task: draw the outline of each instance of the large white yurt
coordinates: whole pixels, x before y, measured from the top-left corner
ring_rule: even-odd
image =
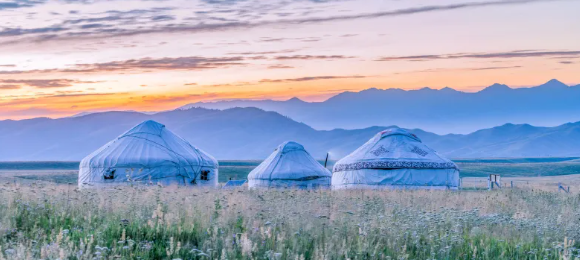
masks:
[[[150,120],[141,123],[100,148],[83,159],[80,164],[79,179],[79,187],[100,187],[133,183],[171,185],[176,184],[190,186],[206,186],[215,187],[218,183],[218,163],[216,159],[192,145],[170,131],[162,124]]]
[[[360,189],[369,188],[373,189],[390,188],[400,188],[411,189],[415,188],[434,189],[459,189],[459,170],[455,163],[437,153],[422,143],[418,137],[408,131],[398,128],[390,128],[377,134],[361,147],[336,163],[333,169],[332,189]]]
[[[303,189],[316,188],[329,188],[332,174],[310,155],[303,146],[295,142],[284,142],[264,161],[248,174],[248,184],[249,188],[299,188]]]

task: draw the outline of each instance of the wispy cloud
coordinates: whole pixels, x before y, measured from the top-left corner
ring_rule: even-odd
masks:
[[[189,101],[196,98],[214,98],[219,96],[220,95],[215,93],[211,93],[209,94],[184,94],[171,96],[169,95],[157,95],[145,96],[141,97],[141,102],[152,103],[171,103],[183,101]]]
[[[52,33],[70,30],[68,28],[64,28],[59,26],[51,26],[49,27],[33,28],[29,29],[15,28],[6,28],[2,30],[0,30],[0,37],[20,36],[27,35],[33,35],[51,33]]]
[[[9,79],[0,80],[0,86],[6,87],[8,89],[12,89],[19,88],[22,86],[28,86],[38,88],[56,88],[69,87],[75,84],[79,84],[98,83],[94,81],[86,81],[67,79],[27,79],[23,80]]]
[[[420,70],[401,72],[394,73],[394,75],[408,74],[419,73],[433,73],[452,72],[456,72],[477,71],[498,70],[503,70],[516,69],[523,68],[523,66],[496,66],[494,67],[475,67],[453,68],[435,68]]]
[[[89,102],[94,101],[100,101],[106,98],[113,98],[121,96],[124,96],[128,93],[120,92],[118,93],[76,93],[70,94],[62,93],[40,94],[36,94],[32,96],[20,96],[7,102],[0,102],[0,107],[7,108],[11,108],[31,106],[40,106],[57,103],[64,101],[72,104],[76,102],[72,99],[78,98],[89,99],[93,100],[84,100]],[[1,111],[7,109],[2,109]]]
[[[43,3],[43,1],[25,0],[16,0],[14,1],[10,1],[0,2],[0,10],[10,9],[14,9],[27,7],[31,7],[37,4],[39,4]]]
[[[580,56],[580,51],[551,51],[515,50],[517,51],[499,52],[477,53],[466,53],[444,54],[421,55],[407,56],[393,56],[381,57],[375,61],[427,61],[438,60],[461,59],[506,59],[519,58],[542,57]]]
[[[522,68],[522,66],[505,66],[501,67],[490,67],[474,68],[468,69],[473,71],[484,70],[494,70],[509,69]]]
[[[254,86],[263,84],[274,83],[297,82],[301,82],[314,81],[323,80],[346,79],[354,79],[367,78],[370,76],[356,75],[349,76],[319,76],[301,77],[297,78],[275,79],[263,79],[259,81],[255,82],[238,82],[218,84],[206,85],[201,85],[204,87],[233,87]]]
[[[204,85],[206,87],[236,87],[245,86],[256,85],[260,83],[244,82],[235,82],[233,83],[218,84]]]
[[[401,9],[389,11],[371,13],[363,14],[347,15],[316,18],[310,18],[292,21],[295,23],[309,23],[320,22],[339,21],[359,19],[364,19],[386,17],[391,17],[432,12],[437,12],[462,9],[477,8],[482,7],[497,6],[514,5],[541,2],[553,2],[556,0],[501,0],[503,1],[475,2],[470,2],[447,5],[435,5],[412,8]]]
[[[355,58],[351,56],[339,55],[294,55],[290,56],[278,56],[273,59],[280,60],[320,60],[318,59],[327,60],[342,59],[346,59]]]
[[[191,57],[163,58],[146,58],[122,61],[116,61],[103,63],[85,64],[77,64],[75,69],[69,70],[71,72],[92,72],[115,71],[142,69],[175,70],[188,70],[209,69],[223,67],[246,65],[247,64],[243,62],[245,59],[241,57],[206,58],[206,57],[193,56]]]
[[[226,53],[229,55],[266,55],[275,54],[290,53],[298,51],[299,50],[293,49],[285,49],[287,50],[271,51],[264,51],[246,52],[236,52]]]
[[[209,12],[236,13],[235,19],[214,19],[205,12],[198,13],[195,17],[180,20],[179,23],[173,23],[157,24],[161,21],[172,21],[175,17],[168,14],[155,14],[164,11],[171,10],[171,8],[159,8],[147,10],[136,10],[125,12],[107,12],[105,16],[83,18],[67,20],[61,23],[50,26],[35,28],[5,28],[0,32],[0,36],[34,36],[36,41],[61,40],[85,38],[119,37],[158,33],[190,33],[231,30],[265,26],[286,25],[295,25],[341,21],[414,15],[422,13],[437,12],[483,7],[515,5],[543,2],[565,1],[567,0],[503,0],[499,1],[490,1],[470,2],[446,5],[434,5],[377,12],[348,15],[339,15],[320,17],[309,17],[289,19],[257,19],[266,17],[268,13],[288,4],[272,5],[264,4],[256,8],[246,8],[238,10],[215,10]],[[320,41],[318,37],[298,39],[305,42]],[[282,41],[286,38],[264,38],[263,41]],[[70,26],[83,23],[95,24],[93,26],[84,24],[85,28]],[[114,22],[114,28],[109,28],[108,24],[102,24],[102,22]],[[138,22],[139,26],[127,26]]]
[[[7,90],[20,89],[21,87],[20,85],[16,84],[0,84],[0,89],[3,90]]]
[[[278,64],[274,65],[272,65],[268,66],[268,69],[291,69],[296,67],[286,65]]]
[[[258,81],[261,83],[271,83],[290,82],[298,82],[311,81],[322,80],[343,79],[352,79],[365,78],[368,76],[354,75],[352,76],[323,76],[303,77],[298,78],[278,79],[265,79]]]
[[[122,71],[139,71],[162,70],[200,70],[226,68],[234,66],[246,66],[251,64],[250,61],[261,60],[275,60],[279,61],[290,60],[324,60],[349,59],[354,57],[340,55],[296,55],[292,56],[277,56],[270,58],[266,56],[234,56],[212,57],[193,56],[185,57],[174,57],[152,58],[148,57],[139,59],[133,59],[121,61],[115,61],[100,63],[72,64],[69,68],[57,69],[29,70],[0,70],[0,75],[37,74],[64,73],[98,73]],[[275,69],[292,68],[294,67],[278,64],[269,66],[270,69]],[[251,54],[261,54],[259,52]]]

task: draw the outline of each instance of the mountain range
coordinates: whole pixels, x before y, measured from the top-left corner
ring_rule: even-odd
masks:
[[[282,142],[292,140],[302,143],[315,158],[323,159],[328,151],[332,159],[339,159],[357,148],[387,126],[376,126],[353,130],[338,129],[330,130],[317,130],[303,123],[297,122],[276,112],[270,112],[255,108],[236,108],[221,110],[198,108],[192,108],[149,114],[134,112],[105,112],[58,119],[40,118],[21,120],[8,120],[0,121],[0,161],[44,161],[48,160],[63,161],[77,161],[142,121],[151,119],[164,124],[172,131],[196,146],[220,159],[264,159]],[[514,157],[580,156],[580,122],[564,124],[556,127],[537,127],[526,124],[507,124],[466,134],[452,134],[440,135],[417,129],[410,130],[436,151],[451,158]]]
[[[418,90],[386,89],[369,89],[359,92],[343,92],[323,102],[306,102],[296,98],[285,101],[261,100],[239,100],[212,102],[201,102],[184,105],[182,109],[197,107],[216,109],[225,109],[237,107],[253,107],[276,112],[320,130],[329,130],[338,128],[349,129],[359,129],[379,125],[397,125],[407,128],[418,128],[439,134],[458,133],[470,133],[480,129],[493,127],[507,123],[556,126],[566,122],[574,122],[580,120],[580,86],[569,86],[555,79],[539,86],[527,88],[513,88],[500,84],[495,84],[475,93],[462,92],[449,88],[439,89],[423,88]]]

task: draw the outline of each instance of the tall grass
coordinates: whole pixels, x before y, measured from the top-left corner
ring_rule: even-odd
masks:
[[[106,190],[78,190],[75,186],[44,184],[22,185],[7,183],[0,186],[0,259],[311,259],[580,259],[580,219],[580,196],[519,189],[489,192],[405,191],[311,191],[291,190],[269,191],[187,189],[172,187],[122,187]]]

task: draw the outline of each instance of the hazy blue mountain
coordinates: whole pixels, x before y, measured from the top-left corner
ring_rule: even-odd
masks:
[[[0,161],[23,160],[79,160],[88,154],[142,121],[152,119],[165,124],[171,130],[197,146],[220,159],[261,159],[266,157],[283,141],[292,140],[311,145],[311,151],[315,157],[324,158],[328,146],[340,150],[349,149],[382,128],[347,131],[342,130],[328,131],[317,131],[304,124],[296,122],[275,112],[267,112],[253,108],[218,110],[200,109],[202,108],[164,112],[151,115],[134,112],[112,112],[94,113],[82,116],[56,119],[40,118],[16,121],[10,120],[0,121]],[[342,140],[338,144],[334,146],[335,140]]]
[[[292,140],[302,143],[315,158],[323,159],[329,150],[333,159],[338,159],[353,151],[378,132],[387,128],[378,126],[355,130],[336,129],[328,131],[315,129],[274,112],[268,112],[254,108],[238,108],[223,110],[214,110],[199,108],[170,111],[150,115],[136,112],[112,112],[94,113],[83,116],[57,119],[39,118],[18,121],[10,120],[0,121],[0,161],[12,161],[79,160],[106,143],[144,120],[152,119],[164,124],[172,131],[219,159],[264,159],[282,142]],[[495,157],[515,157],[580,156],[580,122],[566,124],[555,127],[536,127],[526,124],[508,124],[463,135],[456,134],[440,135],[417,129],[411,130],[428,145],[444,155],[454,158]]]
[[[570,87],[556,80],[551,80],[537,87],[513,89],[503,84],[495,84],[475,93],[468,93],[446,88],[439,90],[427,88],[407,91],[399,89],[369,89],[358,92],[347,92],[341,93],[323,102],[305,102],[296,98],[285,101],[264,100],[260,101],[241,100],[214,102],[200,102],[187,105],[182,108],[200,107],[216,109],[224,109],[236,107],[255,107],[269,111],[274,111],[300,122],[306,123],[316,129],[333,129],[337,128],[358,129],[376,125],[397,125],[408,128],[418,128],[441,134],[454,133],[466,133],[507,123],[529,123],[535,125],[555,126],[567,122],[580,121],[580,86]]]

